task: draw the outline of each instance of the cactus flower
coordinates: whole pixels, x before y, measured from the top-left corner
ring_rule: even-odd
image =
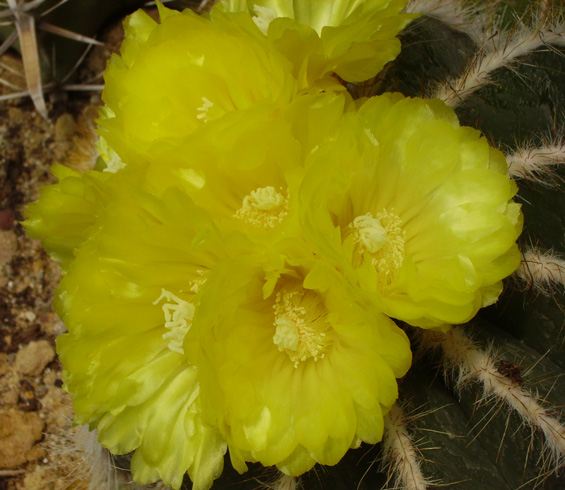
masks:
[[[111,174],[94,171],[90,171],[82,175],[62,165],[54,165],[51,172],[60,180],[54,185],[43,187],[40,192],[40,199],[26,207],[26,215],[27,219],[24,223],[28,234],[32,237],[41,239],[43,246],[53,259],[60,263],[65,270],[74,257],[74,253],[87,238],[91,229],[96,223],[97,218],[108,196],[110,189],[106,184]]]
[[[290,476],[300,475],[317,463],[333,465],[361,442],[375,443],[382,439],[383,418],[398,396],[396,378],[403,376],[412,362],[408,338],[388,316],[427,328],[466,321],[482,306],[497,300],[501,280],[514,270],[520,257],[514,244],[522,223],[519,207],[511,201],[516,189],[507,175],[504,159],[474,130],[459,126],[452,110],[440,102],[387,95],[367,100],[355,111],[342,94],[304,94],[276,113],[264,107],[232,112],[140,166],[128,165],[117,173],[89,172],[81,176],[57,170],[60,180],[30,209],[28,226],[64,259],[66,270],[55,305],[69,331],[57,339],[66,389],[72,393],[77,422],[97,428],[100,442],[116,455],[134,452],[131,469],[137,483],[159,481],[178,489],[186,471],[197,489],[206,490],[220,473],[226,447],[236,470],[244,472],[248,461],[274,465]],[[76,225],[67,230],[62,224],[68,217],[67,203],[78,201]],[[61,249],[59,237],[73,238]]]
[[[330,263],[318,260],[301,227],[300,187],[320,143],[335,136],[348,107],[342,94],[303,95],[277,117],[261,110],[228,115],[221,124],[186,139],[186,144],[141,167],[129,165],[115,174],[92,171],[82,175],[59,173],[61,180],[31,209],[35,220],[64,219],[68,212],[58,200],[52,205],[49,194],[60,195],[70,179],[82,191],[95,181],[100,189],[97,199],[86,199],[76,238],[66,249],[66,270],[54,306],[69,330],[56,341],[65,372],[65,387],[72,395],[77,422],[97,428],[99,441],[114,454],[134,453],[131,467],[136,481],[145,484],[159,479],[176,489],[187,471],[196,488],[208,488],[220,472],[226,446],[236,469],[244,472],[247,461],[275,465],[291,476],[301,474],[318,462],[333,465],[362,441],[374,443],[382,438],[383,417],[398,397],[396,378],[403,376],[412,362],[409,343],[404,333],[372,303],[364,291],[344,278]],[[45,233],[66,236],[72,232],[56,229]],[[291,393],[282,404],[281,393]],[[55,208],[42,214],[44,206]]]
[[[202,295],[189,338],[200,373],[203,410],[207,421],[218,428],[227,441],[233,466],[240,472],[246,471],[246,461],[275,465],[288,476],[300,475],[317,463],[335,465],[350,448],[358,446],[361,441],[376,443],[382,439],[383,418],[398,397],[396,378],[404,375],[412,362],[409,342],[403,331],[366,299],[359,289],[349,285],[332,266],[312,259],[297,259],[294,255],[276,266],[255,256],[246,255],[212,271],[202,289]]]
[[[208,489],[221,470],[226,446],[236,469],[244,472],[248,460],[276,466],[289,475],[299,475],[317,463],[336,464],[350,447],[357,447],[361,441],[375,443],[382,438],[383,418],[398,396],[396,378],[405,375],[411,361],[409,342],[404,333],[371,302],[361,290],[344,279],[333,266],[317,260],[298,237],[282,240],[276,248],[259,247],[244,230],[231,231],[223,227],[220,213],[213,219],[174,184],[157,196],[143,191],[135,166],[112,175],[106,184],[108,196],[89,233],[89,239],[79,246],[58,289],[55,308],[69,330],[57,339],[58,352],[65,369],[64,386],[72,395],[77,422],[97,429],[99,441],[114,454],[133,453],[132,473],[137,483],[149,483],[160,479],[173,488],[179,488],[186,471],[198,489]],[[263,213],[284,205],[272,188],[265,187],[250,193],[243,201]]]
[[[388,94],[367,100],[357,113],[350,114],[340,136],[325,150],[320,149],[314,157],[317,161],[304,183],[305,223],[313,241],[318,242],[320,254],[344,270],[354,271],[355,279],[365,291],[373,292],[386,315],[422,327],[436,327],[446,323],[463,323],[471,319],[481,307],[494,303],[502,290],[502,280],[519,266],[520,256],[516,243],[522,224],[520,206],[511,200],[518,188],[509,177],[504,156],[474,129],[460,126],[453,111],[440,101],[405,98],[399,94]],[[347,130],[355,144],[345,144]]]
[[[331,85],[331,75],[335,74],[347,82],[360,82],[375,76],[387,62],[392,61],[400,52],[400,40],[395,36],[411,21],[419,15],[400,13],[406,5],[407,0],[223,0],[214,8],[233,12],[243,11],[251,13],[257,26],[292,63],[294,74],[302,87],[320,84]]]
[[[107,210],[98,217],[96,229],[76,254],[58,288],[54,307],[69,331],[57,338],[57,349],[64,368],[64,386],[72,395],[76,422],[97,429],[99,442],[115,454],[133,454],[131,469],[136,483],[147,484],[160,480],[178,490],[187,471],[196,489],[207,490],[221,473],[226,445],[218,430],[203,421],[200,407],[198,371],[184,348],[184,339],[191,328],[199,290],[210,271],[224,254],[224,247],[210,220],[179,191],[172,189],[159,199],[135,188],[119,185],[120,192],[106,202]]]
[[[412,17],[400,13],[404,0],[296,1],[259,0],[255,4],[234,0],[216,6],[208,18],[170,11],[159,4],[161,24],[140,11],[129,17],[121,56],[114,56],[107,69],[98,148],[108,168],[79,175],[59,166],[53,169],[60,182],[46,189],[38,202],[28,207],[26,227],[65,268],[54,306],[69,330],[56,340],[64,371],[64,386],[72,395],[77,422],[97,429],[100,443],[114,454],[132,454],[131,469],[135,481],[143,485],[159,480],[177,490],[187,472],[196,490],[208,490],[222,470],[224,452],[229,449],[232,465],[242,473],[250,461],[275,466],[290,477],[302,474],[318,463],[334,466],[350,448],[383,439],[383,419],[398,397],[397,381],[411,366],[409,339],[391,318],[429,329],[466,321],[499,296],[502,280],[518,266],[519,254],[515,243],[521,227],[520,207],[512,201],[517,188],[508,177],[504,159],[477,131],[460,126],[453,111],[439,101],[412,100],[395,93],[353,103],[334,75],[353,82],[373,76],[400,50],[396,34]]]
[[[124,164],[143,162],[161,151],[164,147],[173,146],[198,128],[219,118],[227,112],[270,103],[277,107],[286,105],[296,93],[296,82],[290,72],[289,62],[270,46],[248,15],[238,14],[236,23],[217,10],[211,18],[202,17],[187,9],[182,13],[165,8],[159,4],[160,25],[140,9],[125,20],[125,39],[121,48],[121,56],[113,55],[105,73],[105,87],[102,97],[105,104],[99,120],[100,133]]]

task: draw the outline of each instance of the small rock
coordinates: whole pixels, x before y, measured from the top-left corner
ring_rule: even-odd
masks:
[[[60,377],[60,373],[56,371],[50,369],[46,369],[44,374],[43,381],[44,385],[49,386],[54,386],[57,381]]]
[[[17,250],[17,238],[14,232],[10,230],[0,230],[0,266],[7,263],[11,261],[13,257]]]
[[[0,209],[0,230],[10,230],[14,228],[15,224],[15,217],[13,212],[9,209]]]
[[[55,357],[55,350],[47,340],[40,340],[31,342],[17,353],[14,365],[15,368],[20,374],[34,376],[40,375],[45,368]]]
[[[42,331],[46,334],[50,336],[56,336],[67,331],[63,323],[55,313],[51,312],[41,312],[38,316]]]
[[[34,450],[34,444],[42,438],[42,434],[44,423],[36,413],[24,413],[12,410],[0,411],[0,467],[7,468],[14,468],[34,459],[37,454],[37,450]]]
[[[36,314],[32,311],[25,311],[23,315],[27,321],[31,322],[35,321],[36,317]]]
[[[14,406],[18,403],[19,397],[19,393],[17,388],[11,387],[5,391],[0,394],[0,405],[7,406]]]

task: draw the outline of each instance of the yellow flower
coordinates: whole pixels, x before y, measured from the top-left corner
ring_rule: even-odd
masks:
[[[102,96],[105,106],[99,119],[100,133],[125,164],[138,161],[160,151],[163,145],[174,144],[198,128],[228,112],[266,103],[285,106],[296,94],[296,82],[291,75],[288,61],[272,48],[248,15],[237,15],[238,22],[233,22],[218,10],[211,18],[204,18],[188,10],[181,13],[167,9],[159,4],[161,23],[157,23],[140,9],[125,21],[125,39],[121,48],[121,56],[113,55],[105,73],[105,88]]]
[[[290,253],[277,264],[256,254],[240,256],[214,269],[203,286],[201,299],[187,341],[200,373],[203,414],[210,423],[218,427],[228,443],[232,464],[240,473],[246,470],[245,461],[258,461],[265,465],[275,465],[287,475],[298,475],[308,470],[317,462],[328,465],[335,465],[350,448],[358,446],[361,441],[376,443],[382,438],[383,417],[397,398],[396,378],[405,375],[411,360],[409,343],[403,331],[374,307],[358,289],[350,286],[332,266],[313,259],[301,259]]]
[[[25,212],[27,220],[23,223],[30,236],[41,239],[45,249],[66,269],[79,248],[98,227],[98,219],[109,205],[111,214],[116,204],[110,205],[123,188],[135,187],[159,197],[172,186],[188,194],[197,205],[209,213],[223,230],[240,231],[264,243],[275,244],[278,239],[301,236],[298,227],[297,195],[305,165],[305,155],[328,133],[333,134],[344,112],[352,109],[352,100],[340,94],[302,95],[283,110],[274,111],[268,106],[231,112],[212,126],[208,126],[171,148],[165,147],[159,155],[142,165],[119,172],[120,162],[102,137],[98,145],[108,166],[104,172],[94,170],[81,174],[61,165],[55,165],[52,170],[59,183],[42,188],[39,200],[29,205]]]
[[[219,121],[203,128],[175,147],[164,151],[145,166],[144,184],[151,193],[158,195],[171,186],[177,187],[188,194],[197,206],[205,210],[223,231],[238,231],[266,246],[275,246],[279,240],[302,240],[302,233],[299,227],[299,190],[306,167],[308,154],[326,134],[334,134],[344,112],[352,109],[351,100],[341,94],[328,93],[300,96],[282,110],[274,112],[267,107],[235,111],[226,115]]]
[[[249,11],[258,27],[292,63],[294,76],[298,79],[300,87],[322,84],[337,89],[330,76],[334,73],[348,82],[357,82],[367,80],[380,72],[386,63],[393,60],[400,53],[400,43],[396,36],[416,15],[400,13],[406,4],[407,0],[223,0],[215,8],[234,12]]]
[[[517,186],[509,179],[505,159],[499,151],[491,148],[477,130],[459,126],[454,112],[438,100],[407,99],[397,93],[367,100],[356,114],[349,114],[338,139],[311,156],[315,161],[303,185],[304,223],[312,240],[318,243],[320,254],[340,267],[365,290],[373,293],[386,315],[423,327],[436,327],[446,323],[462,323],[471,319],[479,308],[494,303],[502,289],[501,280],[513,272],[519,264],[520,256],[515,242],[521,230],[522,218],[519,205],[511,201]]]
[[[346,99],[333,93],[299,98],[278,118],[264,111],[233,114],[222,122],[223,132],[203,131],[201,141],[189,139],[193,157],[185,161],[183,149],[144,166],[128,166],[117,173],[90,173],[73,177],[83,188],[95,175],[104,179],[101,198],[93,209],[83,210],[84,219],[92,213],[88,228],[80,228],[80,239],[69,252],[71,256],[54,305],[69,331],[56,340],[63,367],[65,387],[72,395],[77,422],[97,429],[100,443],[115,454],[133,453],[132,470],[135,481],[143,484],[160,480],[177,489],[187,471],[196,489],[207,489],[220,473],[227,444],[236,469],[244,472],[246,460],[276,465],[289,474],[301,474],[315,463],[336,464],[350,447],[381,440],[384,415],[397,398],[396,378],[404,375],[410,364],[410,347],[405,335],[375,307],[360,289],[348,283],[332,266],[315,259],[313,251],[301,233],[298,195],[302,176],[307,170],[308,156],[327,134],[334,134],[346,108]],[[61,205],[50,214],[58,220],[66,214]],[[281,405],[281,394],[297,390]],[[46,201],[39,201],[37,215],[46,220],[41,208]],[[59,194],[65,179],[52,188]],[[265,145],[254,141],[262,133]],[[223,143],[212,143],[221,134]],[[234,370],[238,362],[246,366]]]
[[[135,451],[131,467],[137,483],[160,480],[177,489],[187,471],[197,489],[208,489],[221,471],[226,446],[237,471],[245,471],[247,461],[276,466],[289,475],[300,475],[317,463],[335,465],[351,447],[381,440],[384,416],[397,398],[396,378],[405,375],[411,360],[408,339],[387,315],[426,328],[467,321],[482,306],[497,300],[501,280],[516,267],[519,256],[515,243],[521,224],[519,207],[511,201],[516,188],[507,176],[504,160],[475,130],[460,127],[452,111],[442,103],[389,95],[367,100],[355,111],[343,93],[305,94],[275,111],[273,103],[233,111],[162,148],[146,161],[113,173],[90,172],[80,176],[57,166],[59,179],[29,211],[28,227],[61,257],[67,270],[55,304],[69,331],[57,340],[67,390],[72,393],[77,421],[98,429],[100,443],[118,455]],[[76,210],[72,227],[64,228],[71,204]]]
[[[106,183],[110,175],[106,173],[91,171],[81,175],[62,165],[54,165],[51,172],[60,180],[58,184],[43,187],[40,192],[40,198],[26,208],[25,213],[27,219],[23,224],[28,234],[34,238],[41,238],[43,246],[53,259],[62,264],[63,268],[67,267],[74,257],[74,252],[86,239],[104,205],[104,201],[108,198],[108,190]]]
[[[98,218],[97,229],[80,249],[59,286],[55,307],[69,331],[57,338],[57,349],[64,367],[65,388],[72,394],[77,423],[97,428],[99,441],[114,454],[127,454],[133,451],[132,472],[136,483],[145,484],[161,479],[167,485],[178,490],[187,471],[196,489],[207,490],[222,471],[225,443],[218,430],[202,421],[200,405],[198,373],[184,349],[184,339],[191,327],[198,291],[212,268],[223,254],[224,244],[208,217],[177,190],[171,189],[158,199],[132,187],[118,185],[120,192],[106,202],[106,212]],[[231,245],[230,250],[237,254],[237,247]]]

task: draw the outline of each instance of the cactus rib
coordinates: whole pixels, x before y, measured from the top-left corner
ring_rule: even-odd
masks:
[[[466,386],[475,381],[482,385],[483,393],[482,401],[491,399],[505,402],[512,410],[518,414],[526,425],[533,429],[540,430],[544,436],[545,448],[548,452],[550,462],[554,469],[558,469],[565,459],[565,427],[557,417],[553,416],[549,410],[543,407],[537,397],[523,389],[518,383],[500,372],[496,365],[496,357],[490,353],[483,351],[466,335],[461,327],[453,327],[450,331],[440,336],[433,332],[422,332],[423,347],[440,347],[443,360],[442,369],[446,378],[453,378],[455,382],[455,389],[459,391]]]
[[[533,286],[542,291],[545,291],[553,285],[565,286],[565,261],[551,252],[542,252],[536,249],[529,249],[523,255],[523,259],[516,273],[517,276],[528,284]]]
[[[507,161],[509,168],[510,175],[515,179],[524,179],[537,182],[543,185],[552,185],[551,178],[554,177],[554,167],[565,164],[565,144],[561,142],[555,144],[545,145],[540,147],[520,148],[511,154],[507,155]]]
[[[383,438],[383,453],[384,469],[388,475],[388,481],[393,480],[395,484],[395,488],[399,488],[407,490],[426,490],[429,486],[429,481],[423,474],[420,465],[420,461],[419,452],[412,438],[407,429],[407,422],[406,417],[401,407],[396,403],[385,417],[385,430]]]
[[[525,28],[512,35],[496,35],[485,45],[479,51],[462,77],[443,84],[433,93],[432,97],[441,99],[448,105],[455,108],[468,97],[480,88],[492,83],[492,73],[501,68],[510,68],[521,58],[544,46],[554,45],[559,46],[565,46],[565,35],[562,28],[555,26],[542,26],[537,29],[532,30]]]

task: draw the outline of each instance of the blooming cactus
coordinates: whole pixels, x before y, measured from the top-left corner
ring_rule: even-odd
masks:
[[[133,452],[132,473],[138,483],[159,481],[178,489],[186,471],[197,489],[207,489],[220,474],[226,448],[237,471],[246,471],[248,461],[274,465],[287,475],[298,476],[317,463],[335,465],[350,448],[382,440],[384,417],[398,398],[397,378],[404,376],[412,361],[409,339],[393,318],[427,328],[468,321],[481,307],[497,300],[502,280],[518,266],[515,242],[521,228],[521,214],[502,158],[476,131],[459,126],[452,110],[442,103],[390,94],[355,102],[334,75],[353,82],[373,75],[397,53],[396,33],[411,17],[398,13],[404,2],[260,2],[250,7],[234,1],[217,6],[208,18],[161,9],[160,25],[139,11],[128,19],[122,55],[110,61],[101,111],[99,147],[108,168],[79,175],[56,167],[60,182],[47,190],[28,210],[27,228],[66,269],[55,304],[69,331],[57,340],[66,389],[72,394],[77,422],[97,429],[100,443],[117,455]]]

